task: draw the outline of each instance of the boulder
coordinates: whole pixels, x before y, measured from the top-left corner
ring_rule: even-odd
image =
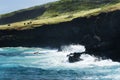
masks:
[[[68,56],[68,60],[70,63],[77,62],[82,60],[80,57],[82,53],[77,53],[79,52],[75,53],[77,52],[73,53],[68,54],[70,55],[66,55]]]

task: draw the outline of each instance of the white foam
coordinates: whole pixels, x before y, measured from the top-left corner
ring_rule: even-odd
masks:
[[[85,47],[82,45],[77,44],[79,45],[75,45],[63,46],[61,47],[63,52],[70,52],[68,53],[73,52],[84,52],[85,51]]]
[[[108,75],[104,77],[105,79],[116,80],[120,80],[120,76],[117,72],[117,74]]]
[[[0,58],[1,67],[17,67],[17,66],[32,67],[45,69],[62,70],[73,70],[79,72],[81,70],[85,71],[86,72],[90,72],[91,74],[96,72],[97,75],[97,73],[99,74],[104,73],[107,75],[100,75],[99,78],[96,75],[90,76],[89,75],[82,78],[80,79],[91,80],[95,79],[97,80],[100,78],[103,79],[107,79],[120,80],[119,73],[120,75],[120,63],[118,62],[113,62],[112,60],[108,59],[102,60],[104,59],[99,59],[96,57],[92,55],[86,54],[82,54],[80,58],[84,60],[77,62],[73,63],[69,63],[68,61],[68,57],[65,56],[69,54],[72,52],[84,52],[85,50],[84,46],[78,45],[69,45],[71,46],[66,46],[62,47],[62,51],[58,53],[56,49],[50,49],[34,48],[27,48],[21,47],[21,48],[15,48],[16,50],[18,49],[18,52],[21,49],[22,52],[23,50],[23,54],[28,53],[32,53],[36,51],[43,52],[43,54],[36,55],[36,54],[31,55],[19,56],[6,57]],[[9,51],[8,49],[6,48],[5,50]],[[4,50],[2,47],[1,50]],[[114,68],[115,66],[115,70]],[[47,54],[44,54],[45,53]],[[113,72],[115,73],[112,73]]]
[[[41,53],[45,53],[47,54],[31,55],[28,56],[26,54],[22,59],[24,59],[22,62],[21,58],[22,57],[18,58],[18,59],[16,58],[14,59],[17,59],[17,60],[16,61],[17,64],[17,61],[22,65],[22,64],[27,67],[33,66],[35,67],[47,69],[50,68],[48,69],[52,68],[65,69],[75,69],[89,67],[93,67],[97,66],[101,67],[108,66],[120,65],[120,63],[116,62],[111,61],[113,60],[107,59],[105,60],[99,59],[94,56],[89,55],[87,54],[83,54],[81,55],[81,59],[83,59],[83,61],[81,61],[74,63],[69,63],[68,61],[68,57],[65,56],[69,54],[72,52],[83,52],[85,51],[85,47],[81,45],[71,45],[69,46],[64,46],[63,45],[62,50],[61,52],[57,52],[57,50],[55,49],[51,49],[50,51],[50,49],[34,48],[25,48],[24,50],[24,47],[20,47],[17,49],[22,49],[24,51],[23,54],[28,53],[33,53],[37,51],[39,51]],[[26,63],[30,65],[28,66],[29,65],[25,65],[26,64]],[[25,64],[24,64],[24,60],[25,62]]]

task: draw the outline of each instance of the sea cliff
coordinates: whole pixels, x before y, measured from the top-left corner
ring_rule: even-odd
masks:
[[[0,30],[0,47],[20,46],[33,47],[59,47],[62,45],[76,44],[80,44],[85,45],[87,50],[89,54],[93,54],[98,56],[102,56],[110,58],[116,61],[120,61],[120,54],[119,56],[120,48],[120,21],[120,10],[114,10],[116,11],[108,12],[103,12],[98,15],[87,17],[82,17],[76,18],[70,21],[60,23],[56,24],[44,25],[40,27],[37,27],[33,29],[19,30]]]

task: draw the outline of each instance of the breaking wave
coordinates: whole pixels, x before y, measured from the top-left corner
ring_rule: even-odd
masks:
[[[21,69],[21,67],[24,68],[29,71],[29,70],[36,71],[36,69],[40,70],[39,69],[43,71],[37,72],[40,74],[40,75],[39,79],[41,79],[45,78],[45,79],[49,79],[49,78],[53,79],[50,75],[55,77],[54,78],[54,79],[58,80],[60,79],[67,80],[73,80],[71,79],[80,80],[101,80],[99,79],[108,80],[120,80],[120,77],[118,76],[120,73],[120,63],[118,62],[114,62],[110,59],[103,59],[105,60],[99,58],[99,59],[93,55],[86,54],[82,54],[81,57],[82,61],[77,62],[73,63],[69,63],[68,61],[68,57],[66,55],[70,54],[72,52],[83,52],[85,51],[85,47],[81,45],[71,45],[67,46],[63,46],[61,47],[61,51],[58,51],[58,49],[51,49],[39,48],[31,47],[33,48],[21,47],[8,47],[0,48],[0,71],[2,68],[2,71],[0,73],[0,79],[2,79],[6,76],[3,76],[3,73],[5,73],[10,77],[11,74],[7,72],[6,73],[6,68],[19,68],[16,73],[21,72],[21,74],[13,74],[16,75],[22,75]],[[44,72],[44,74],[41,74],[40,73],[40,72]],[[50,76],[47,78],[47,77],[48,74]],[[37,54],[33,54],[36,52],[37,52]],[[35,75],[36,73],[32,73],[33,74]],[[27,74],[31,74],[31,73],[27,73]],[[64,76],[61,74],[65,74]],[[36,79],[34,78],[34,80],[38,80]],[[26,78],[28,78],[27,75]],[[58,77],[59,74],[59,78]],[[46,78],[44,77],[46,76]],[[53,73],[50,73],[51,72]],[[80,76],[77,76],[78,75]]]

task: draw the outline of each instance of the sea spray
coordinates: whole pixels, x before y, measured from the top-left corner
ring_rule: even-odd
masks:
[[[76,52],[84,52],[85,51],[85,47],[82,45],[76,44],[78,45],[73,45],[65,46],[61,46],[62,52],[67,52],[71,53]]]
[[[110,59],[105,59],[103,60],[102,58],[100,59],[96,57],[93,55],[86,54],[82,54],[80,58],[84,59],[83,60],[75,63],[70,63],[68,62],[68,58],[66,55],[70,54],[72,52],[84,52],[85,50],[84,46],[78,45],[71,45],[67,46],[62,46],[62,50],[60,51],[57,50],[59,49],[51,49],[41,48],[37,48],[31,47],[33,48],[21,47],[14,47],[0,48],[0,55],[3,55],[1,56],[0,57],[0,80],[5,80],[5,78],[8,78],[10,80],[16,80],[12,78],[16,78],[18,80],[23,79],[23,75],[26,80],[32,80],[30,79],[37,80],[54,80],[52,79],[59,80],[120,80],[120,77],[118,76],[120,73],[120,63],[118,62],[114,62]],[[39,54],[34,54],[34,52],[39,52]],[[14,56],[13,54],[14,52]],[[6,55],[7,53],[7,57]]]

